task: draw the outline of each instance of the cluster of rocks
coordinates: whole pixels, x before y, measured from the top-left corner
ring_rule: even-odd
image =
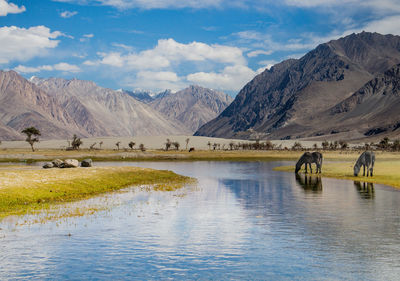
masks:
[[[75,159],[67,159],[63,160],[59,159],[56,159],[51,162],[46,162],[42,167],[46,169],[49,168],[75,168],[79,167],[79,161]],[[80,164],[81,167],[92,167],[92,159],[84,159],[86,160],[82,160],[82,161]]]

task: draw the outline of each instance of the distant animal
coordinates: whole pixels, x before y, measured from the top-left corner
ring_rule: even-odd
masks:
[[[365,168],[367,168],[367,178],[368,176],[368,175],[372,177],[373,175],[373,171],[375,159],[375,155],[374,152],[370,151],[364,151],[359,157],[357,161],[354,166],[354,176],[358,176],[361,166],[363,166],[363,176],[365,176]]]
[[[189,152],[195,151],[195,148],[194,147],[190,147]]]
[[[298,173],[301,168],[302,165],[305,164],[305,173],[308,173],[307,168],[307,164],[308,164],[310,169],[310,173],[312,173],[312,169],[311,164],[314,163],[316,164],[316,173],[321,173],[322,164],[323,158],[322,154],[318,152],[314,152],[310,153],[311,152],[305,152],[299,159],[297,163],[296,162],[295,173]]]

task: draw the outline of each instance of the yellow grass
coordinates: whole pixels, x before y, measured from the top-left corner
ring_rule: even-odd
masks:
[[[49,204],[74,201],[87,198],[99,194],[123,188],[132,185],[144,185],[151,184],[156,186],[160,190],[173,190],[182,186],[191,180],[190,178],[178,175],[170,171],[156,170],[143,168],[129,167],[93,167],[91,168],[59,169],[18,169],[12,168],[0,170],[0,218],[13,214],[22,214],[28,211],[45,207]]]
[[[78,159],[91,158],[96,161],[154,161],[185,160],[228,160],[237,161],[268,160],[294,160],[299,158],[305,152],[301,151],[277,150],[262,151],[248,150],[243,151],[241,150],[226,151],[218,150],[197,150],[193,152],[170,150],[172,151],[152,150],[148,150],[144,153],[137,150],[118,150],[90,150],[68,151],[57,149],[43,149],[33,152],[26,149],[7,149],[5,150],[0,150],[0,162],[38,161],[52,160],[56,158],[66,159],[67,158],[74,158]],[[355,161],[360,153],[359,151],[322,151],[325,160],[344,160]],[[400,153],[386,152],[382,152],[376,151],[376,155],[384,160],[400,160]]]
[[[362,168],[357,178],[353,174],[353,168],[355,161],[351,161],[347,160],[338,162],[334,162],[324,163],[322,167],[322,176],[334,178],[368,182],[387,185],[398,188],[400,188],[400,159],[392,160],[392,157],[381,158],[377,157],[375,164],[373,177],[362,176],[363,170]],[[273,170],[279,171],[294,172],[294,165],[292,166],[286,166],[278,167]],[[304,172],[304,167],[303,169],[299,172]],[[315,167],[313,164],[313,170]]]

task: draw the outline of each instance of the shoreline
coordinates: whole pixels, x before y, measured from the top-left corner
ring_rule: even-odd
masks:
[[[155,190],[166,191],[172,191],[182,187],[186,184],[194,182],[194,179],[185,176],[179,175],[171,171],[132,167],[101,167],[60,169],[56,168],[52,169],[17,169],[13,166],[0,170],[0,220],[5,217],[12,215],[23,215],[31,212],[48,209],[50,206],[58,204],[77,201],[90,198],[105,193],[119,190],[129,186],[152,185]]]

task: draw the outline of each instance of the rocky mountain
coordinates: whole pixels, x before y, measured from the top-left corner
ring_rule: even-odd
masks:
[[[163,114],[169,118],[176,119],[183,123],[193,134],[196,130],[201,126],[217,116],[234,100],[227,94],[198,86],[191,86],[178,92],[172,93],[167,91],[157,96],[148,104],[154,109]]]
[[[352,118],[350,113],[346,115],[329,115],[337,105],[340,109],[340,104],[357,92],[364,86],[394,65],[400,63],[400,36],[385,35],[363,32],[358,34],[354,34],[322,44],[299,59],[289,59],[278,64],[258,75],[243,88],[232,103],[218,117],[201,127],[194,135],[225,137],[248,138],[256,133],[274,139],[286,139],[303,137],[310,138],[325,135],[339,137],[341,132],[348,137],[355,138],[364,137],[368,126],[362,126],[361,122],[375,124],[379,121],[372,122],[369,118],[385,118],[381,115],[373,115],[366,109],[357,109],[363,118],[348,127],[342,125],[345,118]]]
[[[22,139],[23,137],[20,131],[29,126],[34,126],[38,128],[47,128],[43,133],[43,137],[52,138],[62,138],[75,133],[86,136],[79,126],[76,122],[74,117],[64,110],[62,104],[56,99],[22,77],[13,71],[0,71],[0,135],[3,140]]]
[[[134,90],[136,91],[120,90],[118,91],[123,92],[129,95],[137,100],[142,101],[140,102],[148,103],[154,100],[152,93],[148,91]]]
[[[58,78],[42,79],[34,78],[32,80],[37,86],[60,102],[67,113],[74,117],[76,122],[91,136],[126,136],[149,135],[170,135],[185,134],[189,133],[184,126],[175,120],[169,120],[149,106],[141,102],[121,91],[116,91],[98,86],[93,82],[74,79],[68,80]]]

